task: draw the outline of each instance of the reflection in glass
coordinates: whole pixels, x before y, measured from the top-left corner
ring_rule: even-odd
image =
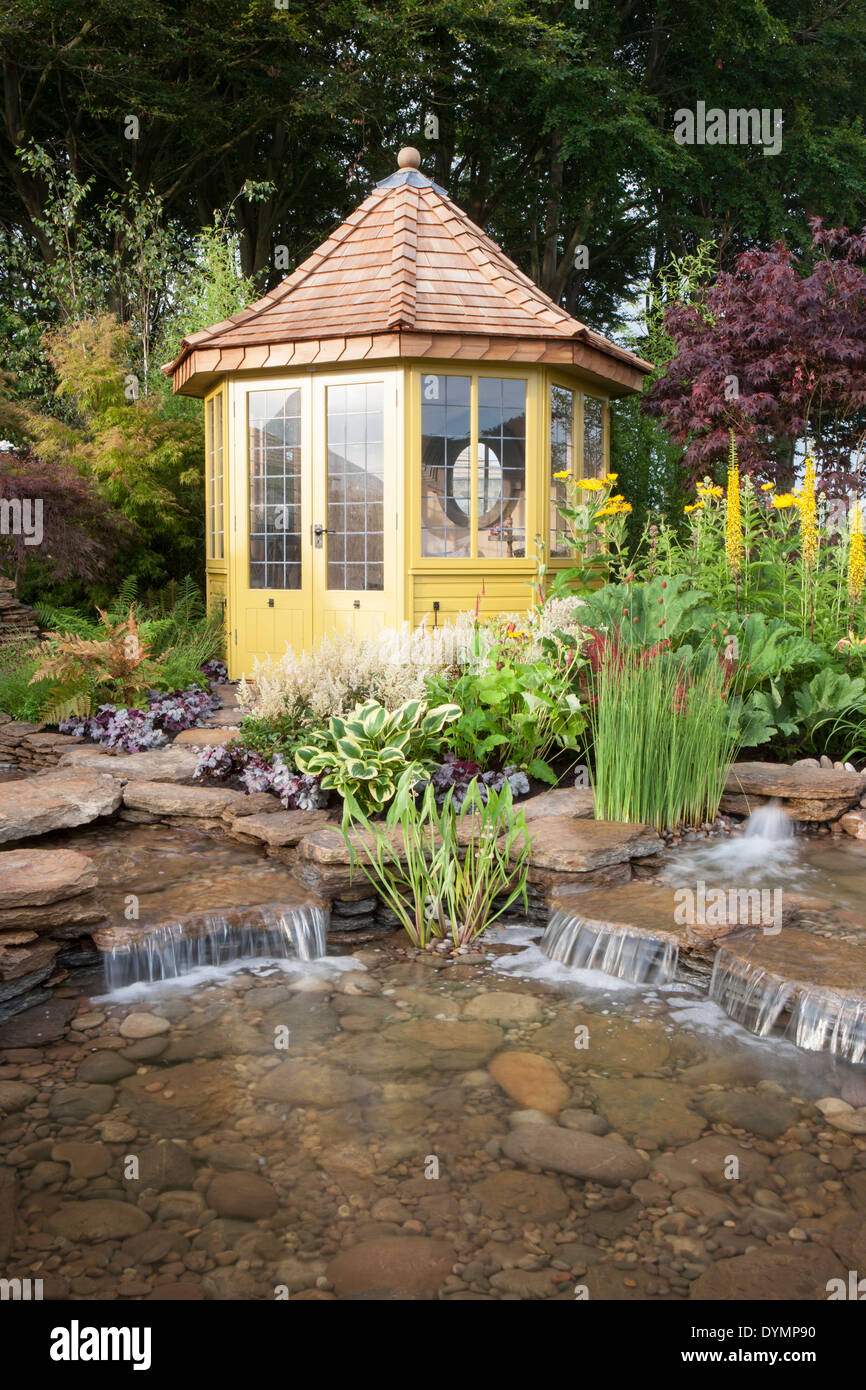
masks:
[[[250,492],[249,509],[250,588],[300,590],[302,581],[300,536],[301,520],[301,390],[294,388],[288,390],[254,391],[248,397],[248,435]]]
[[[205,414],[206,432],[206,458],[208,533],[208,557],[220,560],[224,558],[224,527],[223,506],[224,470],[222,396],[218,394],[207,402]]]
[[[596,397],[584,396],[583,461],[582,477],[602,478],[604,474],[604,402]]]
[[[422,555],[427,556],[471,556],[470,500],[471,496],[470,457],[471,435],[470,409],[471,381],[470,377],[430,375],[424,374],[421,379],[422,411]]]
[[[383,590],[384,522],[384,385],[380,382],[327,387],[327,583],[329,591]]]
[[[480,377],[478,383],[478,425],[479,445],[477,466],[478,516],[478,556],[485,558],[522,558],[526,553],[526,381],[522,379]]]
[[[568,533],[567,526],[560,512],[560,507],[568,502],[568,489],[567,480],[557,478],[555,474],[567,471],[574,477],[574,429],[575,391],[554,384],[551,389],[551,406],[550,415],[551,449],[550,512],[549,524],[551,552],[553,558],[569,555],[570,551],[567,541]]]

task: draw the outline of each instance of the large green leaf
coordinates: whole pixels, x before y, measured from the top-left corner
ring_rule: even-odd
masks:
[[[375,705],[366,712],[360,721],[363,727],[364,735],[368,738],[374,738],[381,733],[387,719],[387,712],[383,706]]]
[[[709,595],[694,587],[688,575],[674,575],[666,578],[658,577],[647,583],[609,584],[587,596],[580,610],[580,622],[585,627],[619,634],[621,640],[643,646],[651,646],[663,639],[669,639],[676,645],[696,627],[699,609]]]
[[[336,741],[336,748],[343,758],[364,758],[366,750],[365,744],[362,739],[358,739],[348,736],[341,738]]]
[[[446,723],[452,722],[460,717],[461,711],[460,706],[455,704],[443,704],[427,711],[420,723],[420,733],[425,736],[441,732]]]

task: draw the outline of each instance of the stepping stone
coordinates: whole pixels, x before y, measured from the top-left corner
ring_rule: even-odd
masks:
[[[241,728],[235,724],[215,726],[209,722],[208,725],[182,731],[178,733],[173,741],[173,747],[200,747],[225,745],[239,739],[241,735]]]
[[[121,805],[122,786],[119,780],[87,770],[54,769],[50,772],[22,779],[15,783],[14,795],[5,797],[0,808],[0,844],[90,823],[101,817],[114,814]]]
[[[747,815],[773,798],[780,799],[785,810],[794,818],[801,821],[824,822],[834,820],[858,802],[865,788],[861,774],[802,765],[791,766],[760,762],[739,762],[734,765],[728,777],[721,803],[722,812]]]

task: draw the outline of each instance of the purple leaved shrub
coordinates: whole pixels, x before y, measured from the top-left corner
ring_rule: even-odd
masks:
[[[284,808],[307,810],[319,809],[327,804],[329,794],[322,789],[319,778],[295,772],[288,767],[280,754],[267,758],[238,744],[205,747],[200,753],[194,775],[195,780],[206,778],[222,781],[236,778],[248,793],[268,791],[278,795]]]
[[[160,748],[169,742],[169,735],[201,725],[210,713],[219,706],[219,700],[209,690],[193,685],[184,690],[167,693],[152,692],[146,709],[118,707],[112,704],[101,705],[94,716],[69,718],[58,724],[59,732],[92,741],[104,747],[128,753],[134,753]]]

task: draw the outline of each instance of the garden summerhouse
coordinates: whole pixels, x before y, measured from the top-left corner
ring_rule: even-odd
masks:
[[[599,475],[608,469],[610,399],[639,389],[649,365],[573,319],[550,299],[420,170],[420,155],[412,148],[401,151],[397,168],[302,265],[252,307],[184,340],[177,358],[165,368],[178,392],[205,400],[208,594],[224,601],[230,676],[252,673],[254,657],[306,648],[334,629],[364,635],[383,625],[440,624],[461,609],[523,611],[531,601],[539,541],[551,566],[568,563],[556,520],[564,486],[553,474]]]

